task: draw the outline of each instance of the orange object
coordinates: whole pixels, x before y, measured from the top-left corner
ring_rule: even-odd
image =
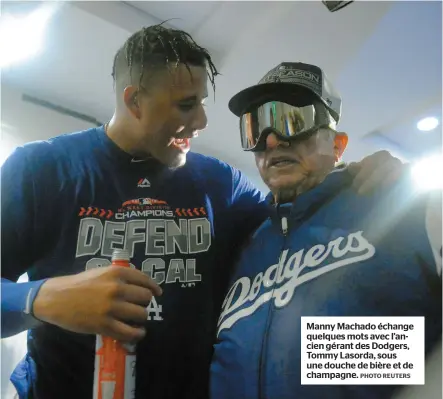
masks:
[[[135,399],[135,364],[136,358],[135,349],[135,345],[125,345],[109,337],[97,336],[96,343],[96,348],[94,378],[94,386],[93,399]],[[112,257],[112,266],[130,267],[129,256],[128,252],[123,250],[114,250]]]

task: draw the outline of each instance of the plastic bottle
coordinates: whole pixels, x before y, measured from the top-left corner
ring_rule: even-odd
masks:
[[[109,337],[102,336],[98,335],[96,339],[96,347],[94,377],[93,399],[135,399],[135,364],[136,360],[135,345],[123,344]],[[115,249],[112,255],[112,266],[130,267],[130,259],[128,251],[119,249]]]

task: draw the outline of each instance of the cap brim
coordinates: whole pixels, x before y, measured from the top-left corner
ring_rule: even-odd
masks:
[[[285,96],[289,94],[293,95],[296,92],[302,94],[307,101],[304,105],[308,105],[308,103],[313,97],[320,98],[314,93],[305,87],[286,83],[277,82],[275,83],[269,83],[252,86],[241,91],[232,97],[228,104],[230,111],[237,116],[240,117],[245,110],[254,105],[266,101],[277,100],[283,101]],[[304,104],[300,104],[301,107]]]

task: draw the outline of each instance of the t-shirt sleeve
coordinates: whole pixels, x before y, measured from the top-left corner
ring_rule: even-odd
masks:
[[[1,169],[1,238],[2,257],[1,272],[1,303],[2,323],[1,327],[2,337],[8,337],[36,326],[39,322],[32,316],[32,306],[39,289],[45,280],[41,280],[24,283],[15,283],[21,275],[27,272],[34,262],[34,249],[33,230],[36,205],[34,180],[32,174],[32,168],[29,163],[24,148],[19,148],[6,160]]]
[[[233,227],[232,235],[233,239],[231,240],[235,245],[232,249],[232,253],[233,265],[237,262],[242,250],[247,244],[255,231],[264,221],[267,217],[269,211],[266,203],[264,194],[259,190],[255,186],[243,173],[238,170],[233,168],[232,175],[232,199],[230,212],[232,220]]]
[[[255,186],[244,174],[233,167],[232,172],[232,201],[231,205],[237,219],[244,224],[244,230],[246,235],[248,236],[254,232],[257,227],[264,221],[267,215],[267,207],[264,194],[259,190]]]
[[[32,262],[33,254],[32,242],[34,219],[34,208],[36,205],[34,189],[34,182],[32,174],[32,167],[29,162],[26,151],[23,147],[18,147],[5,162],[1,169],[1,230],[2,264],[1,273],[2,277],[10,280],[15,281],[24,273],[25,273]]]

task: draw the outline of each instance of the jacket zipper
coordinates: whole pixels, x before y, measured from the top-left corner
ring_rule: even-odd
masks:
[[[264,388],[264,383],[266,371],[265,372],[266,362],[266,353],[268,337],[269,329],[271,325],[274,307],[271,296],[270,306],[269,306],[267,315],[266,320],[265,332],[262,341],[259,364],[259,374],[258,378],[259,388],[259,399],[266,399]],[[278,260],[278,267],[276,273],[276,278],[280,274],[282,266],[281,261],[285,247],[288,230],[288,220],[286,216],[280,217],[279,209],[279,205],[277,205],[277,212],[280,222],[281,232],[283,236],[283,240],[281,249],[280,254]],[[274,293],[275,287],[272,290],[272,294]]]

